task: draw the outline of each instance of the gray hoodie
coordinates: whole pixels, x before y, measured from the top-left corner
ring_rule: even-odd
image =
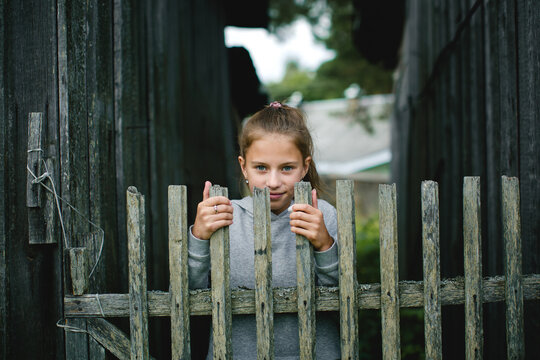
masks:
[[[233,200],[233,224],[229,227],[230,243],[230,282],[232,290],[239,287],[255,289],[253,229],[253,197],[247,197],[240,200]],[[290,231],[289,212],[284,210],[279,216],[271,212],[272,256],[272,273],[273,287],[296,287],[296,243],[295,234]],[[318,207],[322,212],[328,232],[335,241],[331,248],[322,252],[314,251],[317,285],[336,286],[338,282],[337,216],[335,208],[324,200],[318,200]],[[274,314],[274,343],[276,359],[299,359],[298,322],[296,314]],[[338,317],[334,313],[319,312],[316,318],[316,355],[318,359],[340,359],[340,347]],[[232,328],[233,358],[238,359],[256,359],[256,321],[254,315],[234,315]],[[210,265],[209,241],[197,239],[192,234],[190,228],[189,245],[189,284],[192,289],[208,287],[208,276]],[[210,349],[207,358],[212,358],[212,342],[210,338]]]

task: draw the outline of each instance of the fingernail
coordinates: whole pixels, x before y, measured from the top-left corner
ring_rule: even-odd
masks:
[[[288,212],[292,212],[293,210],[293,205],[292,205],[290,206],[289,206],[287,210]]]

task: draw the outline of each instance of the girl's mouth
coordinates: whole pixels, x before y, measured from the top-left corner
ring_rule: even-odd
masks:
[[[276,200],[280,199],[280,197],[284,194],[280,193],[276,193],[272,194],[271,192],[270,196],[270,200]]]

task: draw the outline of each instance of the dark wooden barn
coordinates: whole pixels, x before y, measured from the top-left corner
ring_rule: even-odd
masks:
[[[236,135],[238,119],[266,103],[248,54],[240,49],[227,49],[224,40],[224,26],[268,27],[267,1],[167,0],[14,1],[0,0],[0,359],[54,359],[73,358],[82,351],[64,346],[64,330],[54,325],[62,319],[64,286],[63,247],[84,245],[94,249],[94,261],[98,257],[102,239],[104,244],[99,263],[91,278],[90,291],[116,293],[127,292],[127,257],[125,209],[126,188],[133,184],[146,197],[148,270],[149,290],[168,290],[167,205],[168,184],[186,184],[194,198],[201,192],[206,179],[229,188],[230,196],[239,196],[236,168]],[[170,341],[159,329],[167,326],[165,319],[152,320],[152,355],[167,359]],[[46,190],[34,191],[30,169],[37,177],[47,170],[53,180],[44,179],[43,183],[60,196],[61,218],[56,210],[56,198]],[[84,338],[78,344],[95,356],[99,351],[82,334],[66,333],[71,336]],[[191,217],[198,197],[190,200]]]
[[[75,1],[61,0],[0,1],[0,359],[80,359],[81,352],[89,358],[109,358],[87,335],[68,332],[54,324],[63,324],[63,296],[67,290],[63,248],[83,245],[93,250],[93,263],[99,260],[90,280],[90,293],[126,293],[128,284],[125,203],[127,186],[135,185],[145,198],[149,290],[168,290],[167,188],[170,183],[188,185],[190,222],[205,179],[228,187],[231,198],[240,194],[236,161],[236,134],[241,118],[267,103],[248,54],[243,48],[227,49],[224,43],[224,26],[268,27],[268,0],[154,0]],[[357,12],[354,30],[357,49],[374,62],[396,70],[393,152],[393,181],[397,182],[401,279],[422,279],[422,244],[420,214],[420,181],[430,179],[439,182],[441,222],[441,276],[448,277],[463,275],[462,207],[461,198],[463,176],[478,175],[482,180],[482,226],[483,272],[487,276],[504,274],[500,196],[501,174],[520,178],[523,254],[523,273],[540,273],[539,159],[540,7],[534,0],[390,0],[384,1],[352,0]],[[504,304],[484,304],[485,359],[505,358]],[[443,309],[443,347],[446,358],[463,358],[463,307],[457,306]],[[540,304],[536,301],[525,303],[527,357],[540,353]],[[151,354],[157,358],[170,358],[169,324],[167,318],[151,318]],[[192,336],[194,358],[204,355],[207,338]],[[209,323],[198,318],[192,330],[204,335]],[[67,326],[84,327],[82,320],[69,320]],[[50,189],[36,190],[35,177]],[[116,319],[115,325],[127,330],[125,321]]]
[[[422,277],[422,237],[420,195],[420,181],[429,179],[439,182],[441,245],[441,277],[463,276],[462,193],[464,176],[481,176],[482,245],[483,273],[487,276],[504,275],[501,217],[501,175],[519,177],[521,196],[521,229],[523,252],[523,274],[540,272],[540,213],[538,209],[540,202],[540,120],[540,3],[529,0],[429,1],[407,0],[403,38],[395,88],[396,102],[393,136],[393,181],[397,182],[399,224],[400,274],[403,279],[418,279]],[[504,304],[484,304],[485,359],[505,358]],[[464,324],[463,306],[443,309],[443,347],[446,358],[462,358],[464,346]],[[536,358],[540,352],[540,305],[537,301],[525,302],[525,341],[527,358]]]

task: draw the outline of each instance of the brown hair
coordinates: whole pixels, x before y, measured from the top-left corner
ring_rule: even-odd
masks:
[[[257,112],[249,118],[245,124],[239,137],[240,156],[245,158],[246,152],[254,141],[262,137],[264,133],[274,133],[287,135],[291,137],[299,150],[304,161],[307,157],[311,157],[311,161],[307,173],[304,178],[304,181],[309,181],[314,189],[321,191],[321,183],[313,158],[314,147],[311,135],[307,126],[305,116],[299,109],[278,103],[279,102],[273,102]]]

